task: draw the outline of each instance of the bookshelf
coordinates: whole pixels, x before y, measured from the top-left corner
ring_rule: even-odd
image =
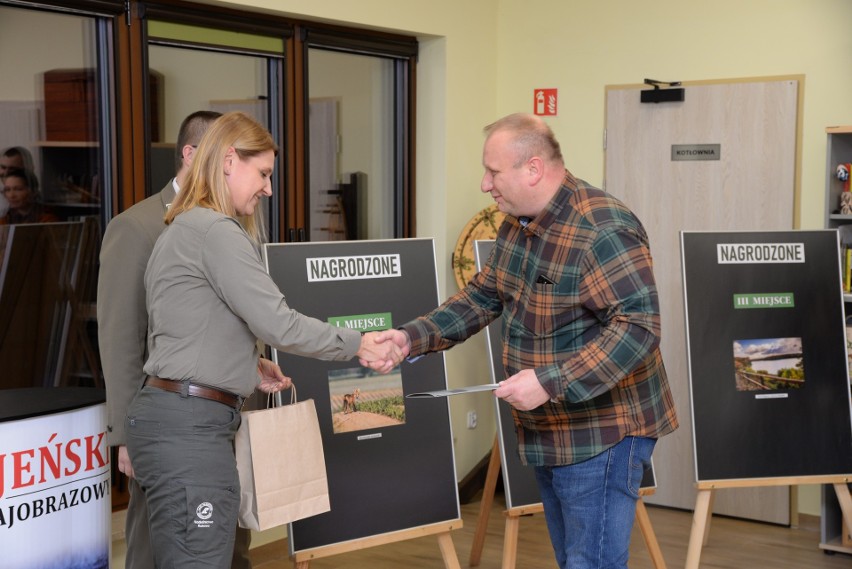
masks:
[[[852,126],[833,126],[826,128],[827,140],[826,163],[826,198],[824,227],[832,229],[840,229],[842,242],[852,247],[852,242],[842,238],[847,234],[852,239],[852,232],[847,233],[843,226],[848,226],[848,231],[852,229],[852,214],[840,214],[840,198],[846,183],[837,179],[836,169],[839,164],[852,163]],[[840,552],[852,554],[852,540],[849,535],[849,528],[844,527],[839,503],[833,487],[829,485],[824,485],[821,492],[821,540],[820,547],[828,552]],[[852,307],[852,291],[844,291],[844,312],[848,312]],[[845,269],[846,260],[841,258],[842,265]]]

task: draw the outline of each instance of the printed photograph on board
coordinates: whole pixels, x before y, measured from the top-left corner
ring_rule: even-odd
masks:
[[[399,366],[386,375],[380,375],[367,368],[359,366],[345,369],[328,370],[328,379],[333,429],[334,434],[378,428],[397,426],[405,423],[405,412],[401,371]]]
[[[848,317],[846,321],[846,335],[847,357],[847,365],[850,378],[852,378],[852,317]]]
[[[804,386],[805,380],[803,362],[802,339],[797,337],[787,338],[735,340],[733,344],[736,389],[740,391],[764,391],[798,389]]]

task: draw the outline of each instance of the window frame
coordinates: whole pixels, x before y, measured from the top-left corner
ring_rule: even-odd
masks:
[[[313,22],[242,9],[198,4],[182,0],[0,0],[0,5],[99,17],[99,64],[108,66],[99,75],[99,93],[106,109],[101,120],[102,158],[105,176],[110,176],[111,190],[104,196],[102,221],[105,225],[114,215],[147,197],[148,156],[150,103],[148,99],[147,46],[149,41],[144,23],[147,18],[282,38],[284,47],[276,84],[270,86],[277,99],[270,102],[270,119],[280,131],[281,161],[278,203],[272,207],[273,239],[304,233],[307,211],[307,134],[306,123],[308,63],[307,50],[313,47],[394,59],[395,109],[394,204],[395,237],[412,237],[415,233],[415,198],[416,70],[418,43],[416,38],[392,33]]]
[[[306,198],[309,185],[309,156],[305,149],[309,147],[308,131],[306,124],[308,98],[309,62],[308,53],[311,48],[391,59],[394,67],[394,106],[392,110],[395,145],[393,161],[394,197],[393,209],[394,239],[415,236],[415,144],[415,84],[418,43],[416,38],[333,26],[323,26],[311,23],[298,25],[296,35],[299,54],[298,62],[302,68],[298,92],[302,93],[301,115],[305,121],[301,139],[304,145],[301,151],[302,182]],[[300,208],[304,217],[300,218],[300,226],[304,232],[309,204],[306,199]]]
[[[130,1],[138,16],[137,22],[144,18],[255,34],[282,37],[284,42],[279,79],[271,90],[279,95],[270,105],[270,120],[281,129],[277,141],[280,147],[279,189],[272,203],[272,238],[276,241],[302,241],[306,232],[308,209],[308,131],[307,127],[308,83],[308,49],[312,47],[389,58],[394,61],[395,106],[393,110],[395,136],[394,177],[394,237],[412,237],[415,233],[415,85],[418,43],[416,38],[397,34],[311,22],[279,16],[215,6],[202,6],[181,0],[169,1]],[[140,27],[134,61],[144,58],[150,38],[146,36],[145,26]],[[135,114],[141,118],[134,124],[134,132],[145,131],[150,111],[147,104]],[[136,183],[146,188],[147,158],[142,150],[144,169],[137,173]],[[147,73],[137,72],[136,84],[143,85],[135,92],[147,93]],[[135,201],[145,197],[136,190],[134,197]],[[147,69],[147,60],[141,68]]]

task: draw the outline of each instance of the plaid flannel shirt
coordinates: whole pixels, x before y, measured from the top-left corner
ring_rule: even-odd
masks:
[[[525,226],[509,215],[501,227],[490,259],[466,287],[430,313],[403,326],[411,340],[411,356],[447,349],[463,341],[502,315],[503,361],[507,378],[530,367],[552,400],[529,412],[513,409],[522,463],[534,465],[561,465],[577,463],[597,455],[630,435],[657,438],[677,429],[677,418],[659,347],[660,329],[659,305],[647,235],[639,219],[621,202],[567,173],[562,185],[547,207]]]

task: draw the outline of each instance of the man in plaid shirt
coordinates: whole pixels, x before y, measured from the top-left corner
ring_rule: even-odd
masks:
[[[514,114],[485,127],[482,191],[490,193],[506,216],[487,264],[463,289],[432,312],[385,334],[411,356],[450,348],[477,333],[498,317],[502,317],[503,360],[507,379],[493,393],[512,405],[522,462],[534,467],[559,568],[626,568],[638,490],[657,438],[677,429],[677,419],[659,347],[660,337],[659,303],[646,231],[633,213],[617,199],[573,177],[565,168],[559,145],[551,129],[537,116]]]

